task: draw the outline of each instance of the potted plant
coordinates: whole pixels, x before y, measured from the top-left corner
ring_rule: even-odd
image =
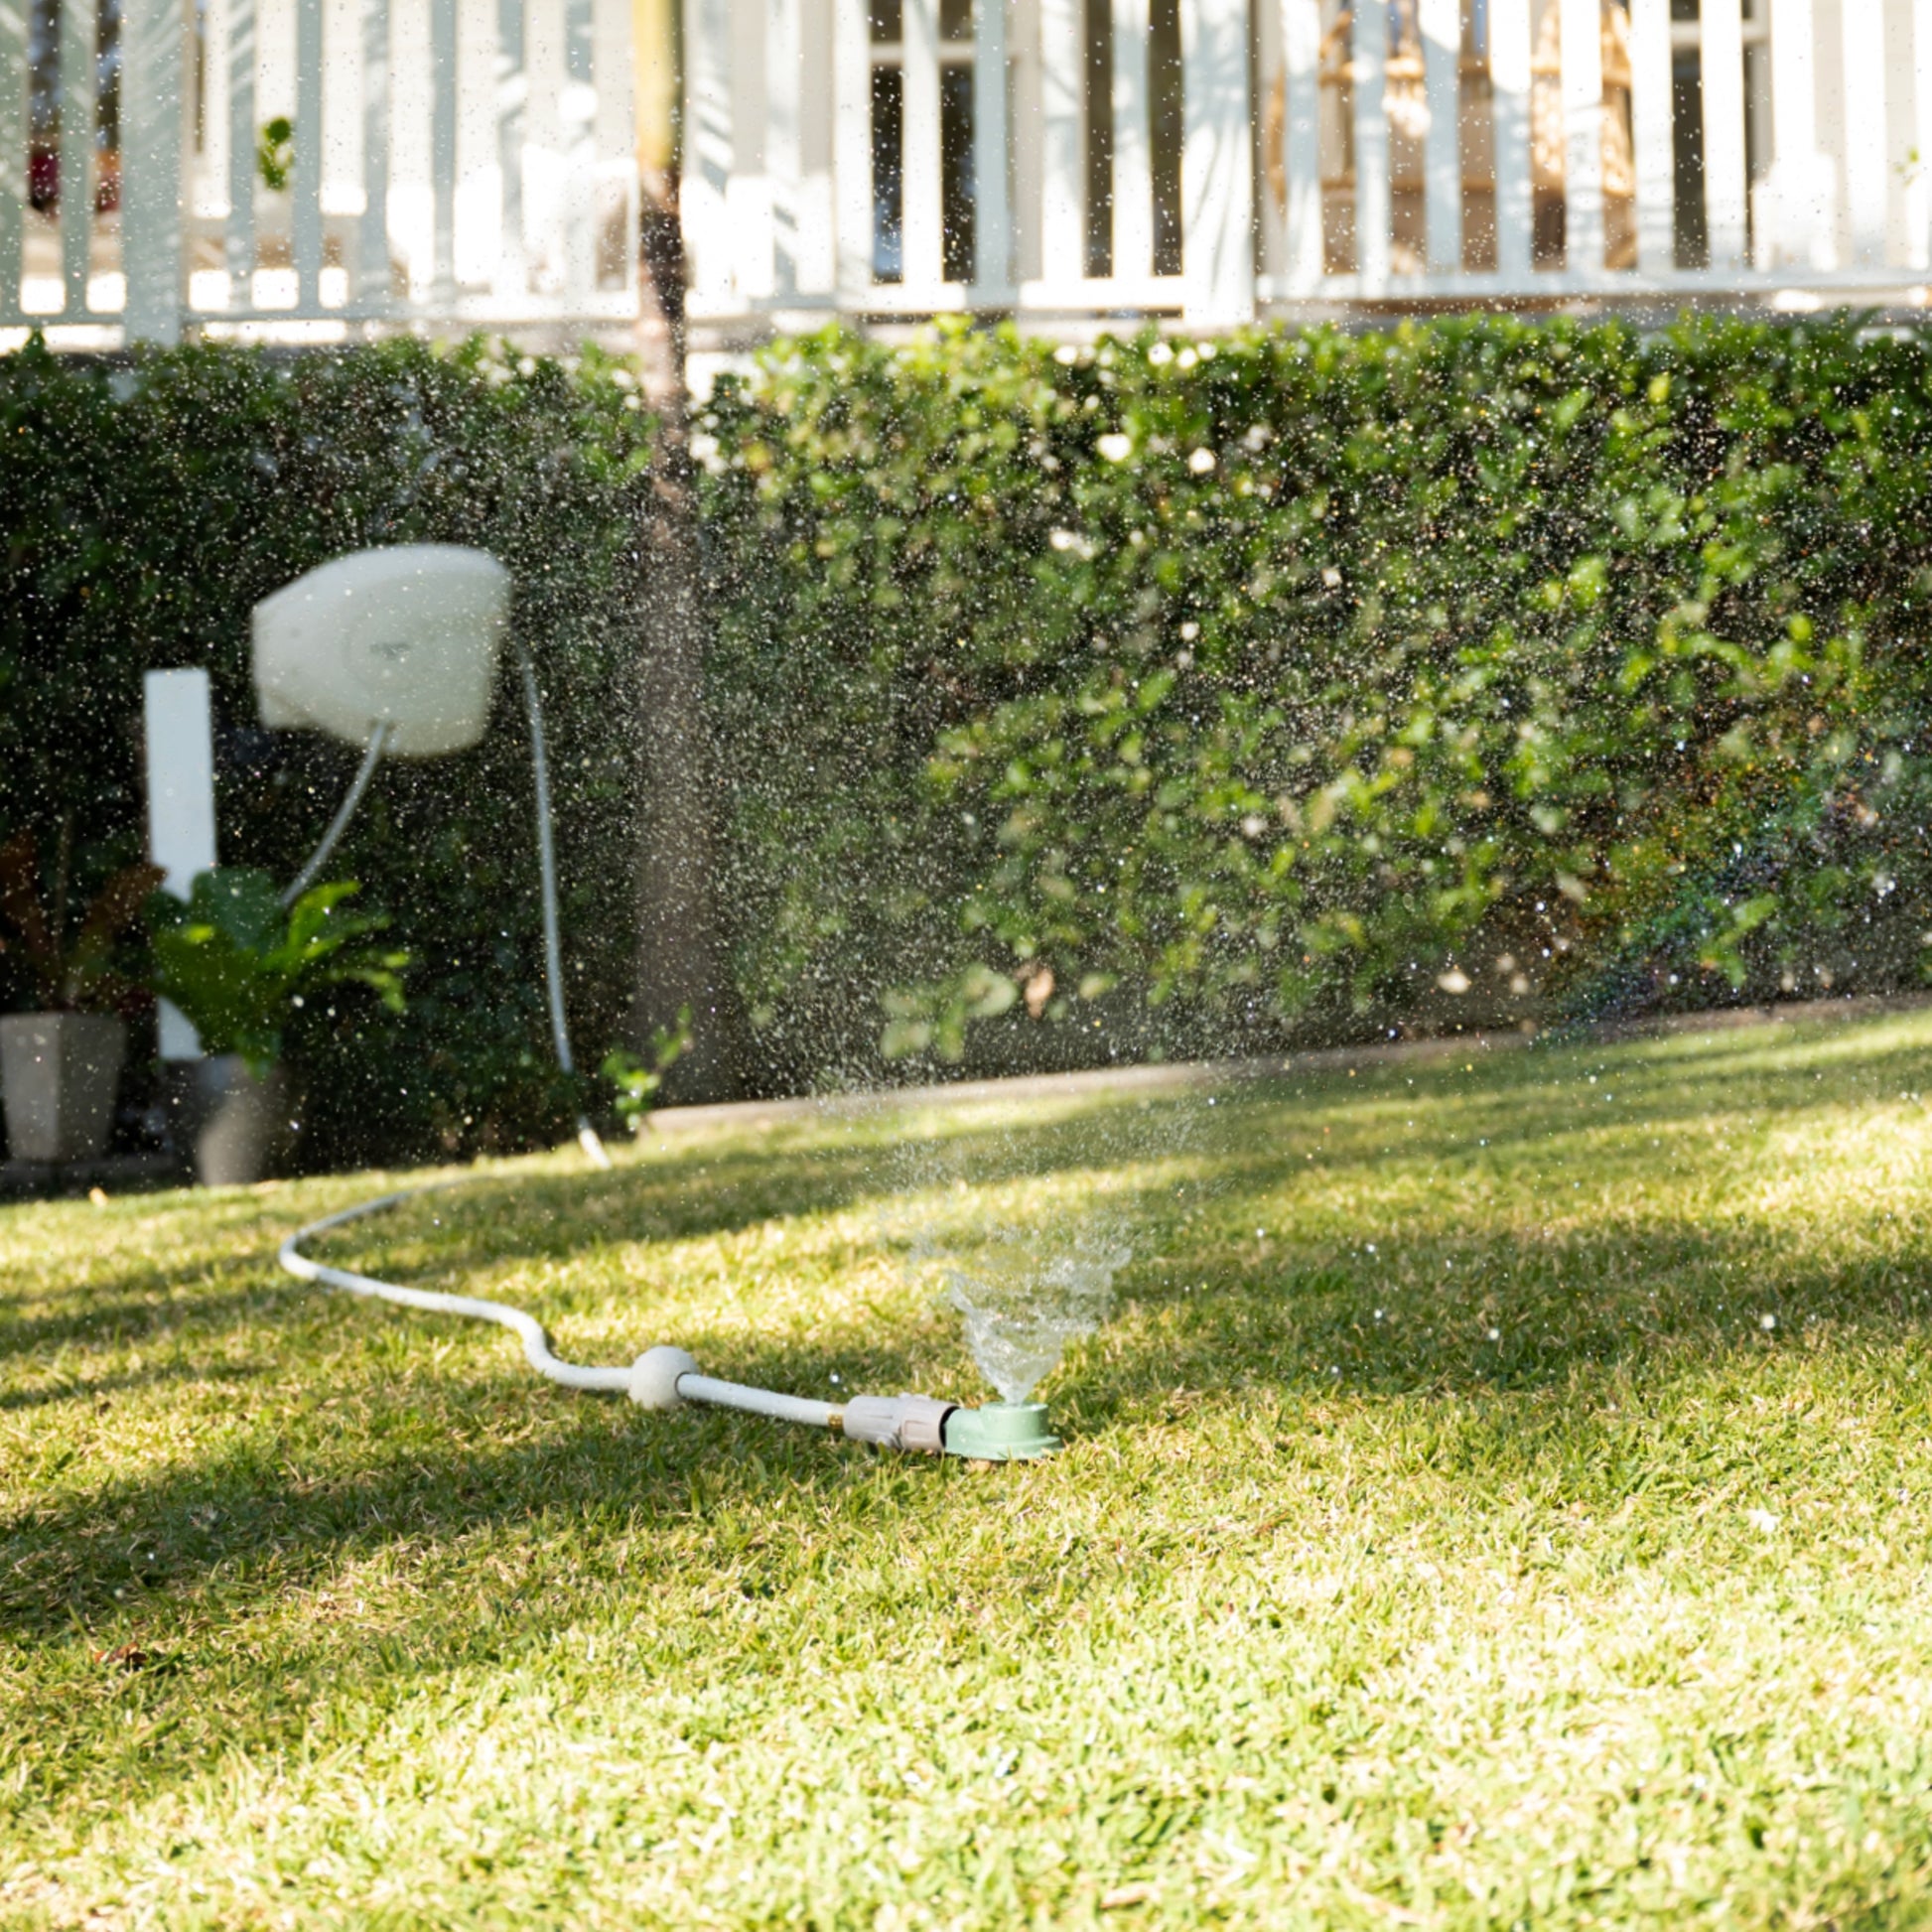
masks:
[[[138,983],[118,970],[117,949],[163,873],[151,865],[130,866],[114,874],[71,925],[68,906],[71,846],[71,820],[63,825],[51,897],[43,895],[36,841],[32,832],[17,833],[0,851],[0,950],[23,959],[31,979],[34,1010],[0,1017],[0,1076],[10,1153],[15,1160],[61,1165],[99,1158],[106,1148],[126,1043],[125,1008],[140,996]]]
[[[202,1184],[238,1184],[260,1179],[288,1145],[290,1106],[282,1055],[285,1027],[292,1011],[322,987],[356,981],[373,990],[393,1012],[404,1008],[399,972],[408,955],[364,943],[383,920],[339,909],[359,889],[353,881],[317,885],[284,908],[269,875],[249,868],[218,868],[196,876],[186,901],[158,893],[148,899],[154,991],[172,1001],[196,1028],[207,1058],[179,1068],[169,1101]]]

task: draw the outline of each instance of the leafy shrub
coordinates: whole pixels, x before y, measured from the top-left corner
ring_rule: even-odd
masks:
[[[287,1025],[312,996],[354,983],[369,989],[392,1015],[406,1011],[399,972],[409,964],[408,954],[359,942],[388,922],[382,917],[337,909],[360,890],[354,881],[312,886],[285,908],[270,877],[251,868],[221,867],[196,875],[186,901],[157,891],[146,905],[154,957],[154,990],[173,1001],[197,1031],[204,1052],[241,1054],[258,1077],[282,1057]]]
[[[141,675],[147,668],[206,664],[214,680],[219,856],[285,881],[298,871],[349,779],[356,755],[309,734],[259,732],[248,669],[251,605],[315,564],[361,545],[433,540],[482,545],[506,563],[515,581],[514,624],[536,660],[549,712],[574,1020],[589,1049],[617,1043],[629,991],[636,666],[651,432],[627,370],[605,361],[510,360],[480,343],[446,355],[403,342],[296,356],[210,345],[143,355],[123,369],[59,358],[33,346],[0,362],[0,832],[52,831],[72,816],[76,892],[91,890],[142,850]],[[550,1065],[545,1021],[529,767],[520,712],[506,679],[498,718],[478,749],[450,759],[386,762],[336,861],[389,910],[395,941],[415,959],[406,1018],[367,1002],[305,1007],[287,1041],[291,1061],[316,1073],[304,1117],[306,1158],[329,1161],[526,1143],[562,1133],[577,1101]],[[0,999],[19,1005],[25,985],[4,983]]]
[[[949,327],[896,348],[829,333],[768,351],[753,380],[722,382],[700,424],[711,574],[721,598],[711,685],[733,791],[737,967],[763,1049],[795,1079],[903,1052],[1008,1064],[1359,1033],[1427,1013],[1623,1009],[1917,980],[1932,897],[1925,618],[1932,587],[1932,357],[1923,335],[1707,318],[1664,331],[1484,318],[1365,334],[1257,332],[1181,347],[1150,336],[1076,350]]]

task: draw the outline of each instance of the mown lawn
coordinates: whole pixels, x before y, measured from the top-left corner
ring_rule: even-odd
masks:
[[[1097,1210],[1132,1230],[1118,1315],[1046,1385],[1067,1452],[1003,1470],[897,1457],[727,1415],[655,1416],[539,1384],[504,1335],[312,1292],[276,1272],[273,1245],[296,1221],[373,1189],[371,1176],[0,1211],[0,1922],[8,1926],[824,1926],[1932,1925],[1932,1014],[1372,1066],[1182,1098],[1064,1103],[663,1141],[598,1177],[563,1156],[493,1167],[326,1252],[534,1308],[578,1360],[618,1360],[677,1338],[713,1372],[793,1389],[977,1391],[955,1317],[902,1262],[910,1228],[1022,1221],[1052,1243]]]

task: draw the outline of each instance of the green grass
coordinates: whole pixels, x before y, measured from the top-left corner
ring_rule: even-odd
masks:
[[[504,1295],[540,1312],[575,1359],[617,1360],[676,1338],[714,1372],[804,1392],[977,1389],[954,1318],[903,1259],[918,1226],[1023,1220],[1052,1233],[1097,1210],[1133,1231],[1118,1312],[1046,1385],[1065,1454],[1004,1470],[900,1458],[727,1415],[655,1416],[539,1384],[506,1336],[308,1291],[275,1271],[273,1244],[297,1220],[371,1191],[370,1176],[5,1210],[0,1232],[0,1923],[10,1926],[908,1926],[1932,1925],[1932,1015],[1346,1070],[1195,1099],[976,1110],[661,1144],[595,1177],[562,1156],[478,1170],[470,1184],[327,1245],[404,1279]]]

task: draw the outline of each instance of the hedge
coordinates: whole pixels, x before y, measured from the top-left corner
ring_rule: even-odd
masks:
[[[897,347],[831,333],[777,345],[750,379],[722,381],[698,424],[717,624],[711,685],[733,773],[737,968],[764,1058],[794,1082],[904,1057],[1001,1065],[1355,1036],[1416,1021],[1587,1014],[1918,983],[1932,913],[1925,634],[1932,571],[1932,357],[1922,333],[1703,318],[1652,334],[1625,325],[1481,318],[1370,334],[1255,332],[1192,345],[1147,336],[1072,349],[949,326]]]
[[[580,1059],[593,1066],[621,1030],[632,952],[634,679],[643,582],[638,555],[653,434],[629,371],[594,356],[571,363],[506,357],[479,343],[447,355],[403,342],[293,357],[207,346],[146,355],[125,368],[56,357],[34,345],[0,363],[0,829],[33,828],[46,855],[70,826],[77,892],[138,852],[143,839],[140,677],[146,668],[206,664],[214,679],[220,858],[290,877],[315,841],[354,767],[354,754],[310,735],[257,730],[246,638],[252,603],[315,564],[359,545],[427,540],[482,544],[515,576],[514,624],[535,655],[549,706]],[[452,759],[387,763],[329,870],[358,880],[413,957],[407,1015],[392,1018],[373,999],[301,1014],[290,1054],[307,1090],[304,1148],[311,1161],[370,1160],[521,1144],[560,1133],[575,1103],[550,1065],[543,1002],[528,764],[520,706],[505,678],[493,728],[480,749]]]
[[[750,377],[724,381],[694,422],[722,854],[716,894],[746,1014],[751,1090],[1354,1037],[1412,1024],[1591,1014],[1920,983],[1932,924],[1925,615],[1932,588],[1932,364],[1924,336],[1836,322],[1687,321],[1671,330],[1482,318],[1366,334],[1254,332],[1196,345],[1153,337],[1054,349],[1004,331],[943,327],[897,345],[831,333],[774,346]],[[251,603],[316,562],[361,544],[433,538],[483,544],[509,563],[556,734],[573,1021],[586,1065],[621,1036],[633,952],[638,660],[649,615],[653,430],[623,366],[398,345],[299,355],[196,346],[109,368],[29,350],[0,360],[0,832],[72,830],[80,889],[139,850],[139,673],[205,662],[216,680],[223,859],[291,874],[348,778],[352,755],[308,736],[254,730],[245,636]],[[506,696],[498,730],[463,759],[388,767],[331,871],[357,878],[416,959],[404,1018],[364,1005],[303,1015],[292,1038],[313,1161],[522,1145],[560,1131],[574,1102],[546,1055],[523,732]]]

